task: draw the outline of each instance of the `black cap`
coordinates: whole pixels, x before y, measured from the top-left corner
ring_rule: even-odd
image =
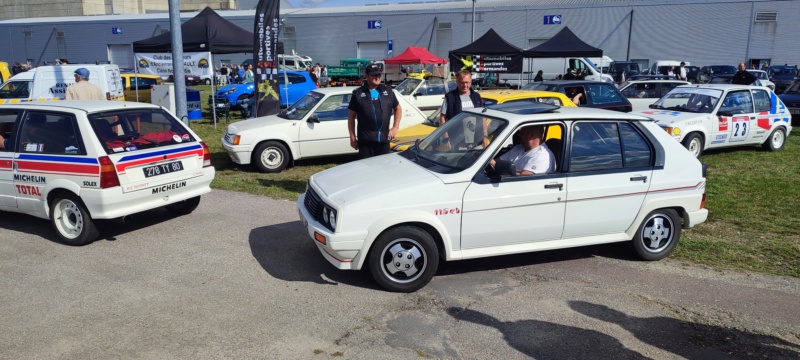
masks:
[[[680,62],[680,65],[683,65],[681,66],[685,65],[685,62],[681,61],[683,62]]]
[[[365,69],[366,76],[367,75],[372,76],[377,75],[381,75],[382,73],[382,68],[377,64],[369,64]]]

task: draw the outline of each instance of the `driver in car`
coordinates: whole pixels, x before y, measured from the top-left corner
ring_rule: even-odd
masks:
[[[519,130],[520,142],[507,152],[500,156],[499,160],[512,162],[517,170],[516,175],[528,175],[549,173],[555,171],[555,158],[552,152],[546,145],[544,141],[544,126],[528,126]],[[490,164],[494,168],[497,161],[493,159]]]

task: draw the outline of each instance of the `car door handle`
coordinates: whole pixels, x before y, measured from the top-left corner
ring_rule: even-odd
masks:
[[[647,179],[647,176],[635,176],[630,178],[630,181],[641,181],[645,183],[646,183]]]
[[[752,116],[749,118],[752,120],[756,119],[756,117]]]
[[[563,184],[559,183],[553,183],[549,184],[545,184],[544,188],[547,189],[555,189],[557,188],[560,192],[563,188]]]

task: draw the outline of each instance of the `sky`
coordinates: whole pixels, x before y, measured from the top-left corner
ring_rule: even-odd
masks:
[[[330,7],[343,6],[361,6],[367,4],[396,4],[402,2],[407,2],[422,1],[420,0],[287,0],[294,6],[300,8]]]

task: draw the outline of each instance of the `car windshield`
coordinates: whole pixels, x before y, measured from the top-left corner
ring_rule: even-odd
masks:
[[[507,125],[507,121],[501,119],[493,118],[467,112],[463,112],[439,127],[432,133],[421,140],[418,147],[414,147],[402,154],[409,159],[416,159],[418,164],[432,171],[440,173],[457,173],[473,165],[488,147],[499,135]]]
[[[595,73],[600,73],[600,70],[596,67],[594,63],[587,58],[583,58],[587,66],[594,70]]]
[[[135,109],[113,111],[91,114],[88,117],[93,130],[108,154],[124,152],[129,152],[156,147],[197,141],[178,120],[167,111],[160,109]]]
[[[773,76],[780,76],[793,77],[797,76],[798,72],[796,68],[792,66],[783,66],[779,67],[771,67],[770,70]]]
[[[412,95],[414,90],[417,88],[422,81],[421,79],[411,78],[407,78],[394,88],[402,95]]]
[[[551,91],[558,92],[558,84],[548,84],[539,82],[537,83],[530,83],[524,86],[523,85],[523,90],[536,90]]]
[[[766,80],[768,80],[768,76],[767,76],[766,72],[762,71],[758,71],[748,70],[748,72],[754,75],[759,79]]]
[[[317,92],[311,91],[295,102],[285,110],[280,112],[279,117],[290,120],[297,120],[301,119],[319,103],[325,96],[322,94]]]
[[[715,89],[707,89],[687,87],[679,87],[674,89],[651,106],[651,108],[670,110],[683,112],[706,113],[711,113],[716,106],[722,95],[722,91]]]
[[[625,63],[621,64],[615,64],[616,72],[622,72],[624,71],[628,73],[638,73],[639,71],[639,67],[637,63]]]
[[[31,80],[20,81],[10,80],[4,84],[0,89],[0,98],[8,99],[21,98],[28,98],[30,95],[30,88],[33,81]]]
[[[711,66],[711,72],[715,74],[735,74],[737,71],[736,67],[730,66]]]
[[[800,79],[796,79],[785,91],[787,93],[800,93]]]

